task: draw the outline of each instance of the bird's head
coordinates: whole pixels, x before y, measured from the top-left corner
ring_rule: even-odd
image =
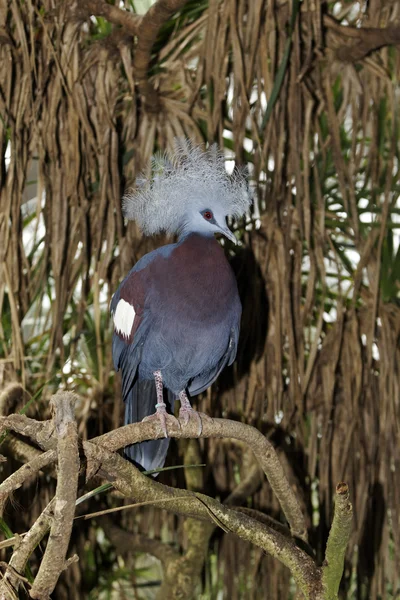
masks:
[[[181,238],[194,232],[207,236],[211,236],[215,234],[221,234],[227,238],[235,244],[237,244],[237,240],[234,234],[228,227],[226,221],[226,216],[218,205],[214,207],[212,202],[203,202],[204,208],[198,209],[198,206],[191,207],[189,211],[184,214],[180,228],[178,232]]]
[[[227,226],[226,217],[241,217],[251,204],[251,198],[245,174],[236,169],[231,176],[226,172],[224,155],[218,151],[215,144],[205,151],[188,140],[177,140],[174,154],[154,157],[152,161],[152,169],[151,176],[137,180],[137,188],[124,196],[123,203],[124,213],[127,218],[135,220],[146,235],[164,231],[177,234],[182,237],[194,232],[209,236],[220,233],[236,244],[236,238]]]

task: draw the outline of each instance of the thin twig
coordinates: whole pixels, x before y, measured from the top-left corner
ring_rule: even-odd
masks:
[[[41,454],[22,466],[8,477],[0,486],[0,515],[3,514],[4,508],[10,493],[19,488],[20,488],[25,481],[44,467],[55,461],[57,457],[57,454],[55,450],[49,450],[42,454]]]

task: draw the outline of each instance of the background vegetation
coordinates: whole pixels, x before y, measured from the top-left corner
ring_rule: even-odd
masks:
[[[400,595],[399,428],[400,347],[399,154],[399,75],[400,7],[395,0],[325,2],[272,0],[158,1],[148,13],[146,2],[0,0],[0,359],[0,386],[21,382],[25,395],[7,393],[0,398],[1,414],[25,408],[32,417],[49,417],[48,398],[58,388],[75,390],[80,398],[77,410],[79,434],[85,439],[120,426],[122,413],[118,378],[112,369],[108,305],[120,279],[139,257],[166,239],[144,239],[134,224],[124,225],[119,200],[156,149],[171,147],[175,136],[187,136],[199,142],[217,141],[226,152],[227,168],[247,164],[256,201],[247,221],[236,225],[240,246],[226,249],[237,274],[244,309],[238,362],[196,404],[206,414],[233,418],[257,426],[273,442],[307,515],[311,547],[322,558],[331,521],[335,486],[342,479],[349,484],[355,517],[343,581],[343,597],[362,599],[395,598]],[[113,536],[117,527],[171,544],[176,550],[188,543],[182,518],[146,507],[84,522],[74,528],[71,550],[81,558],[58,584],[53,598],[154,598],[162,573],[143,540],[127,546]],[[288,599],[294,592],[288,571],[278,562],[220,530],[210,538],[198,598]],[[252,458],[236,443],[207,440],[196,445],[193,461],[203,463],[202,491],[224,500],[252,468]],[[46,472],[21,487],[3,515],[10,531],[25,532],[55,491],[51,473]],[[255,468],[247,505],[280,519],[279,505]],[[1,467],[4,478],[29,456],[30,447],[20,439],[8,435],[0,451],[9,458]],[[83,513],[122,503],[112,495],[101,495],[82,505]],[[188,462],[190,445],[172,443],[168,464]],[[160,474],[160,480],[185,487],[185,475],[179,470]]]

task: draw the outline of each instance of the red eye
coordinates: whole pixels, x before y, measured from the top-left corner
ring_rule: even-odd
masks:
[[[204,218],[208,220],[210,220],[214,217],[213,216],[211,211],[205,211],[203,214]]]

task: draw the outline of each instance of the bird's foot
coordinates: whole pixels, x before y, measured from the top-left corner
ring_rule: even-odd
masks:
[[[165,437],[168,437],[167,427],[167,423],[180,427],[179,421],[176,418],[176,417],[166,412],[166,405],[163,401],[162,403],[156,403],[156,412],[153,414],[144,418],[141,422],[158,421],[160,424]]]
[[[197,432],[200,436],[202,432],[202,418],[207,416],[195,410],[190,406],[182,406],[179,411],[179,419],[183,420],[184,425],[187,425],[191,419],[195,419],[198,425]]]
[[[180,396],[181,407],[179,413],[179,417],[183,422],[186,426],[189,423],[190,419],[195,419],[198,425],[198,430],[197,432],[200,437],[203,428],[202,424],[202,420],[209,419],[208,415],[199,412],[193,409],[187,396],[185,392],[181,392]]]

